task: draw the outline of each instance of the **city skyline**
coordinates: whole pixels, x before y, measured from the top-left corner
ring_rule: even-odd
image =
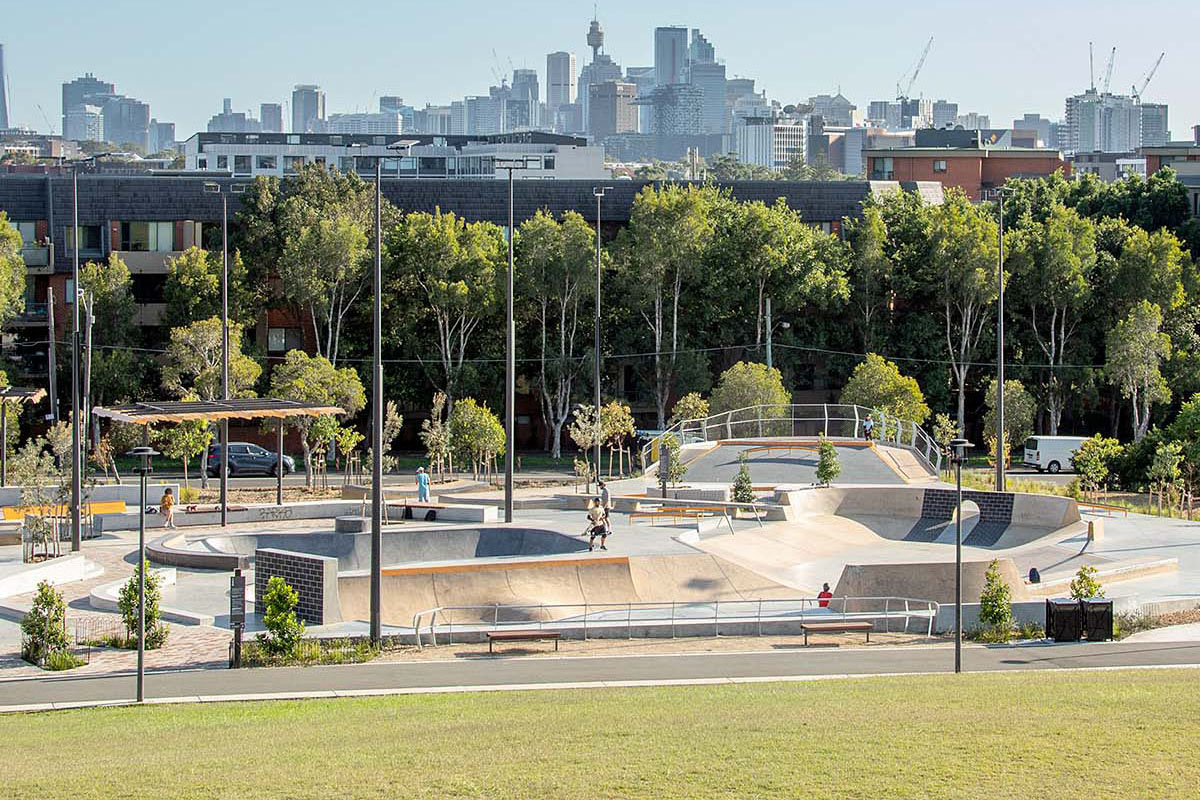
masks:
[[[1200,10],[1172,8],[1165,1],[1141,4],[1139,14],[1173,19],[1169,26],[1131,26],[1112,3],[1071,3],[1043,11],[1039,28],[999,17],[986,25],[937,12],[949,3],[927,3],[928,14],[893,19],[883,4],[868,4],[866,18],[877,5],[891,40],[885,47],[857,21],[808,12],[808,27],[761,26],[742,16],[731,22],[718,3],[663,3],[651,15],[629,1],[605,3],[598,12],[606,34],[605,51],[624,66],[646,66],[654,62],[654,27],[676,25],[702,29],[731,76],[751,77],[773,98],[788,104],[816,94],[842,92],[862,109],[872,100],[891,99],[897,79],[913,66],[923,43],[933,34],[934,47],[912,93],[931,99],[948,99],[985,114],[1002,126],[1030,111],[1061,120],[1065,98],[1088,88],[1088,41],[1095,41],[1097,82],[1114,42],[1118,50],[1111,91],[1127,94],[1164,50],[1168,53],[1145,98],[1170,104],[1174,138],[1182,138],[1200,119],[1200,99],[1188,85],[1194,58],[1187,48],[1188,33],[1200,20]],[[5,48],[10,91],[10,123],[61,133],[61,110],[56,104],[61,84],[87,72],[117,85],[119,92],[149,103],[156,118],[175,121],[180,138],[205,129],[207,119],[231,96],[235,111],[257,110],[261,103],[288,102],[296,84],[318,84],[327,95],[329,112],[375,111],[380,95],[398,95],[411,105],[440,104],[484,91],[515,68],[535,69],[544,87],[547,54],[557,51],[574,53],[580,70],[592,60],[585,39],[591,8],[570,10],[535,1],[542,22],[535,37],[519,25],[520,37],[500,38],[513,24],[465,17],[444,37],[422,37],[395,49],[396,30],[386,26],[358,31],[352,43],[316,30],[302,30],[276,40],[256,38],[257,25],[245,25],[217,40],[184,24],[163,26],[174,33],[131,50],[84,48],[81,32],[38,26],[30,9],[14,9]],[[979,57],[1019,25],[1023,34],[1004,49],[1011,57]],[[114,21],[99,18],[87,28],[90,35],[124,34]],[[1082,14],[1096,18],[1084,34],[1062,34]],[[49,69],[36,54],[49,45],[53,36],[58,55]],[[857,36],[867,45],[848,58],[846,44]],[[153,70],[146,69],[147,58],[159,62]],[[156,14],[184,13],[155,7]],[[247,12],[246,22],[266,16]]]

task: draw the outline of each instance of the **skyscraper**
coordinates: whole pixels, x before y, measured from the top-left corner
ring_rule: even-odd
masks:
[[[0,44],[0,130],[6,129],[10,127],[8,108],[7,82],[5,69],[3,44]]]
[[[260,121],[262,132],[266,132],[283,133],[282,105],[277,103],[262,103],[260,106]]]
[[[933,103],[932,110],[932,127],[940,129],[956,124],[958,116],[958,104],[944,100],[937,100]]]
[[[709,60],[709,62],[693,62],[688,69],[690,84],[702,91],[700,130],[695,132],[707,134],[720,134],[730,132],[730,117],[727,112],[726,66]]]
[[[104,140],[119,146],[133,145],[145,151],[149,145],[150,106],[134,98],[119,96],[107,101],[103,106]]]
[[[1169,121],[1167,104],[1142,102],[1141,107],[1141,146],[1165,146],[1170,140]]]
[[[552,121],[553,121],[560,107],[577,102],[577,68],[575,55],[564,51],[547,54],[547,109]]]
[[[637,97],[642,98],[647,97],[653,93],[655,86],[654,69],[651,65],[643,67],[627,67],[625,73],[625,81],[637,86]],[[652,121],[653,117],[651,105],[640,104],[636,106],[638,114],[638,131],[642,133],[649,133],[652,129]]]
[[[325,120],[325,93],[316,85],[296,85],[292,95],[292,133],[307,133],[319,131],[320,123]]]
[[[68,83],[62,84],[62,130],[65,139],[86,141],[95,140],[89,137],[97,135],[97,127],[93,117],[79,110],[84,106],[92,106],[98,109],[115,96],[115,85],[97,80],[91,72]]]
[[[621,67],[608,55],[603,53],[604,33],[598,21],[594,18],[590,24],[586,41],[593,51],[593,60],[581,70],[578,83],[578,92],[579,102],[582,107],[582,124],[585,128],[590,118],[589,107],[590,95],[589,86],[610,81],[620,81],[622,77]]]
[[[688,58],[691,63],[714,63],[716,59],[714,46],[705,38],[699,29],[692,29],[691,34],[691,41],[688,53]]]
[[[1142,143],[1142,111],[1135,97],[1102,93],[1092,88],[1084,93],[1067,98],[1064,120],[1065,134],[1059,133],[1064,139],[1060,143],[1066,153],[1110,152],[1121,153],[1134,152]]]
[[[606,81],[602,83],[590,85],[589,90],[591,95],[589,103],[590,116],[588,128],[592,135],[599,139],[615,134],[636,132],[638,124],[637,107],[632,104],[637,94],[637,88],[634,84],[618,81]]]
[[[654,59],[656,85],[661,86],[683,83],[688,51],[688,31],[686,27],[669,26],[656,28],[654,35]]]
[[[540,113],[541,107],[539,83],[537,70],[527,69],[514,69],[506,116],[507,120],[507,130],[535,129],[541,125]]]

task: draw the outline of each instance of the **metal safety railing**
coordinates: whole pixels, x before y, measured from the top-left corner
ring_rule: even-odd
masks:
[[[414,615],[412,627],[418,647],[424,647],[424,634],[436,646],[438,633],[444,633],[448,643],[452,643],[456,627],[460,634],[510,630],[578,629],[583,640],[589,639],[589,631],[624,629],[631,639],[635,628],[669,625],[671,638],[675,638],[677,628],[712,625],[714,636],[720,636],[721,627],[755,625],[756,635],[762,635],[764,624],[811,621],[885,620],[885,632],[891,632],[892,620],[903,620],[902,632],[907,632],[911,620],[925,621],[926,635],[932,636],[940,605],[935,601],[898,597],[835,597],[831,598],[773,598],[701,601],[555,604],[502,604],[442,606],[421,611]]]
[[[779,404],[750,406],[701,418],[680,421],[649,441],[641,450],[642,464],[647,468],[658,460],[659,447],[664,437],[670,434],[683,445],[732,439],[758,437],[814,437],[822,433],[830,438],[867,439],[864,426],[867,416],[871,416],[874,423],[870,438],[875,441],[909,449],[935,474],[941,472],[942,450],[927,432],[916,423],[876,409],[844,404]]]

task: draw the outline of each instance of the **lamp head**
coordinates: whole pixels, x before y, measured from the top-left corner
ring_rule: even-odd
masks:
[[[962,463],[965,459],[966,449],[972,446],[970,441],[962,438],[958,438],[953,440],[948,444],[955,461]]]
[[[140,470],[144,473],[152,472],[151,465],[152,458],[161,454],[148,446],[138,446],[127,452],[126,455],[138,458],[140,462]]]

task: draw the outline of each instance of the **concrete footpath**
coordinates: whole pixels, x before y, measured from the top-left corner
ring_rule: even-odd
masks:
[[[387,663],[301,668],[208,670],[150,673],[146,679],[146,698],[163,702],[194,702],[472,691],[749,682],[877,675],[942,673],[954,670],[952,645],[919,645],[910,647],[808,648],[761,652],[626,656],[538,658],[507,657],[463,658],[431,662]],[[965,646],[964,669],[968,671],[1036,670],[1200,666],[1200,643],[1125,643],[1033,644],[1010,646]],[[92,677],[62,675],[0,682],[0,711],[39,710],[128,701],[134,694],[133,674]]]

